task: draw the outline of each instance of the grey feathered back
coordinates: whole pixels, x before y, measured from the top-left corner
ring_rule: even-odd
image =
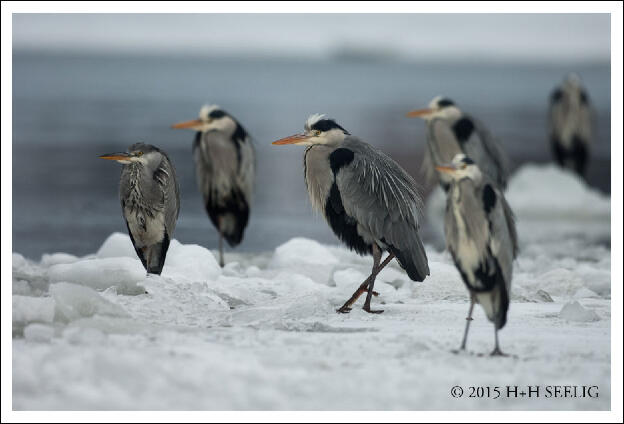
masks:
[[[130,198],[135,199],[139,206],[153,215],[158,211],[163,211],[165,215],[165,227],[170,238],[172,237],[176,226],[176,221],[179,213],[180,201],[179,187],[174,168],[165,152],[153,146],[142,143],[138,143],[130,147],[129,151],[143,149],[144,154],[155,152],[161,159],[150,168],[134,164],[123,166],[120,181],[120,196],[122,207]]]
[[[496,198],[494,205],[489,211],[483,206],[484,188],[487,181],[475,187],[473,181],[465,179],[458,182],[450,191],[447,198],[447,211],[445,217],[445,231],[447,246],[455,258],[462,242],[460,238],[460,227],[464,229],[468,240],[472,243],[471,253],[475,255],[479,262],[488,261],[490,255],[497,260],[503,274],[507,291],[509,293],[512,276],[513,260],[517,256],[518,248],[517,235],[514,216],[501,190],[497,188],[493,188]],[[463,258],[465,267],[471,258]],[[458,219],[462,219],[462,223],[458,223]]]
[[[500,187],[505,188],[507,184],[509,169],[508,159],[500,144],[480,121],[469,115],[465,114],[459,119],[468,118],[474,125],[474,130],[468,139],[462,143],[458,141],[452,129],[457,120],[451,122],[442,118],[435,118],[427,123],[427,146],[421,167],[421,171],[425,177],[428,183],[433,183],[439,178],[444,184],[450,184],[450,178],[444,175],[439,175],[435,170],[435,166],[445,165],[451,162],[457,153],[463,153],[474,160],[481,170],[485,174]]]
[[[564,146],[571,146],[573,141],[573,137],[577,136],[586,145],[590,145],[592,138],[592,127],[593,113],[588,96],[582,86],[568,83],[564,83],[563,85],[557,88],[551,97],[549,112],[549,123],[551,135],[555,136]]]
[[[392,246],[406,256],[403,260],[397,256],[403,267],[407,266],[407,256],[414,265],[414,269],[406,269],[412,278],[421,282],[429,272],[426,254],[418,233],[423,206],[423,202],[415,181],[393,160],[382,152],[352,136],[348,136],[340,146],[354,152],[354,160],[337,174],[336,183],[340,192],[346,213],[355,218],[359,225],[377,240]]]

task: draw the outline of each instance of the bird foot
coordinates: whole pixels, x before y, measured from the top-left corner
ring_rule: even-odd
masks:
[[[363,308],[363,310],[369,313],[374,314],[380,314],[384,312],[384,310],[373,310],[368,307],[365,305]]]
[[[497,346],[490,354],[490,356],[496,356],[507,357],[510,355],[503,353]]]
[[[351,307],[363,293],[367,293],[369,289],[358,289],[350,299],[340,308],[336,310],[336,312],[341,313],[349,313],[352,309]],[[379,293],[373,290],[372,295],[378,297]]]

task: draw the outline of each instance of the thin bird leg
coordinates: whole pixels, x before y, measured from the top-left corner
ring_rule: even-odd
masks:
[[[508,356],[505,354],[500,350],[498,338],[498,328],[497,330],[495,326],[495,348],[490,355],[491,356]]]
[[[375,265],[370,280],[369,284],[368,291],[365,302],[363,308],[366,312],[373,313],[382,313],[384,310],[370,310],[370,304],[372,297],[375,280],[377,275],[381,270],[382,268],[379,267],[379,262],[381,258],[381,252],[377,245],[373,243],[373,254]],[[389,262],[387,257],[386,259],[385,264]],[[392,256],[391,252],[388,257],[390,258]]]
[[[222,268],[224,267],[223,243],[223,235],[221,227],[221,217],[219,217],[218,220],[219,226],[218,231],[219,229],[219,250],[220,258],[219,263]]]
[[[351,297],[337,312],[346,313],[350,312],[351,306],[364,292],[368,291],[368,287],[370,283],[371,279],[373,279],[376,274],[379,264],[381,257],[381,253],[377,246],[373,244],[372,252],[374,261],[370,276],[364,281],[354,293]]]
[[[471,294],[471,301],[467,318],[466,319],[466,325],[464,334],[460,349],[461,350],[465,350],[470,323],[472,320],[472,316],[474,305],[475,303],[474,298]]]
[[[337,312],[344,313],[350,312],[352,306],[362,294],[368,291],[368,287],[372,278],[373,280],[379,272],[394,258],[394,254],[389,254],[387,258],[379,265],[379,261],[381,256],[381,251],[377,248],[378,255],[378,259],[375,260],[375,247],[373,250],[374,262],[373,270],[371,274],[360,286],[353,294]],[[378,292],[372,291],[372,295],[378,296]]]

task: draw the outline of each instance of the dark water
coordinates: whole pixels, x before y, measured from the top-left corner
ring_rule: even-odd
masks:
[[[323,242],[337,243],[322,218],[311,211],[302,175],[303,148],[270,146],[272,140],[301,131],[306,116],[316,112],[328,113],[352,133],[388,152],[416,177],[424,142],[424,123],[403,117],[408,110],[426,105],[433,96],[445,93],[462,107],[482,119],[501,140],[516,167],[529,160],[544,162],[551,160],[546,140],[546,112],[548,92],[571,70],[581,75],[596,108],[596,139],[588,179],[590,184],[610,193],[610,72],[608,63],[582,66],[388,63],[180,58],[176,57],[82,56],[15,53],[13,57],[13,250],[37,260],[43,252],[63,251],[79,255],[94,252],[109,233],[125,230],[117,194],[120,165],[96,159],[99,154],[120,150],[139,140],[160,146],[170,154],[180,180],[183,201],[175,237],[185,243],[197,243],[213,249],[216,245],[216,234],[204,212],[195,184],[191,152],[192,132],[169,130],[171,123],[195,117],[203,103],[217,103],[236,116],[254,137],[257,153],[258,174],[251,220],[241,250],[268,250],[294,236],[311,237]]]

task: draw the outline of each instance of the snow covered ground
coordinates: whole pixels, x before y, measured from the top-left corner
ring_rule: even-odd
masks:
[[[286,409],[322,410],[585,409],[610,409],[610,318],[611,312],[610,199],[589,189],[573,176],[549,166],[525,166],[512,178],[507,197],[517,214],[521,253],[515,264],[511,306],[507,325],[501,332],[501,347],[510,357],[488,357],[493,345],[493,326],[477,306],[466,353],[453,353],[460,343],[468,307],[467,292],[447,253],[428,247],[431,275],[424,283],[411,282],[395,261],[379,275],[375,289],[381,293],[372,303],[386,312],[370,316],[357,306],[348,316],[334,312],[370,272],[371,258],[361,257],[341,247],[321,245],[313,240],[294,238],[272,252],[227,255],[228,265],[220,270],[212,252],[200,246],[172,242],[162,276],[146,276],[126,234],[112,234],[95,254],[79,258],[65,253],[45,254],[38,263],[13,254],[13,409],[174,409],[263,410]],[[590,398],[546,398],[546,385],[596,386]],[[433,226],[441,226],[443,199],[439,192],[431,197],[427,214]],[[541,397],[507,397],[507,386],[519,386],[518,392],[529,386],[541,386]],[[471,387],[500,387],[501,398],[470,398]],[[453,386],[463,387],[463,397],[451,397]]]

